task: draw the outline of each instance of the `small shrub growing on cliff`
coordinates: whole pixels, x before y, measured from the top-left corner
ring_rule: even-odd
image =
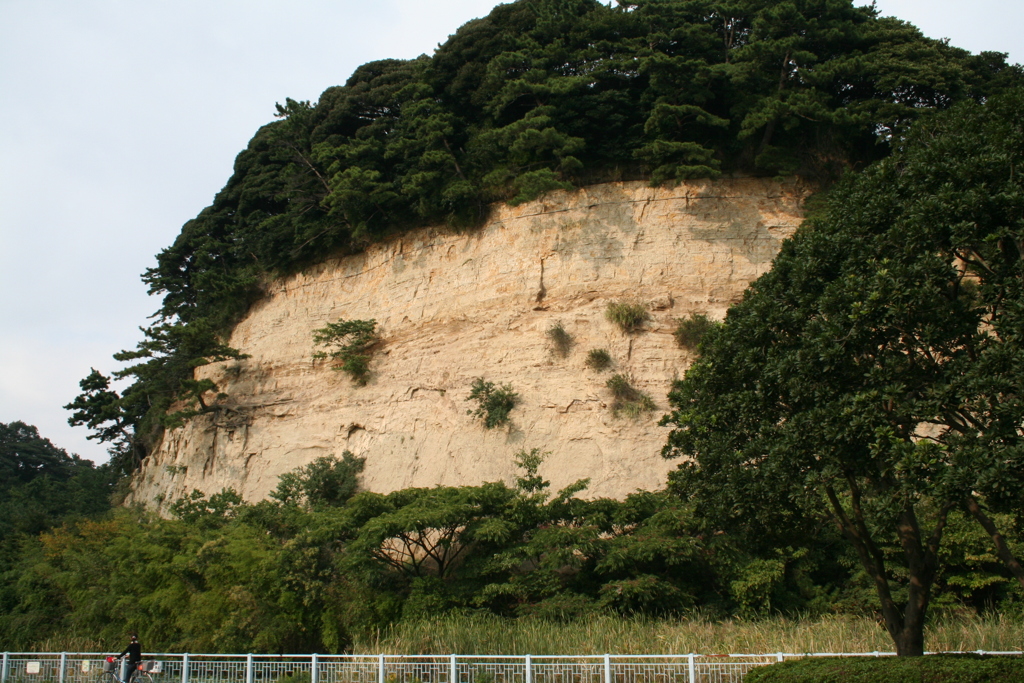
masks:
[[[648,311],[642,304],[619,301],[609,303],[606,310],[606,319],[615,324],[625,333],[632,333],[641,329],[644,323],[650,319]]]
[[[708,318],[705,314],[692,314],[687,318],[682,318],[678,320],[677,327],[673,334],[677,343],[680,347],[692,351],[696,350],[702,338],[715,323]]]
[[[270,493],[270,497],[286,505],[297,505],[312,509],[340,506],[355,494],[358,488],[358,475],[365,469],[365,458],[354,456],[350,451],[345,450],[340,461],[333,455],[318,458],[308,465],[281,475],[276,489]]]
[[[633,387],[628,377],[621,374],[615,374],[607,382],[605,386],[611,390],[613,398],[611,409],[615,415],[624,415],[631,419],[637,419],[642,413],[653,411],[656,407],[652,399],[646,394]]]
[[[477,402],[477,408],[466,413],[483,419],[485,428],[489,429],[509,423],[509,414],[519,401],[519,397],[513,390],[511,384],[498,386],[479,377],[474,380],[467,400]]]
[[[381,340],[376,333],[376,320],[340,320],[335,323],[328,323],[326,327],[314,330],[313,341],[316,346],[324,347],[328,350],[314,352],[313,356],[314,360],[330,358],[340,363],[335,369],[341,370],[349,374],[358,385],[365,385],[369,378],[369,363],[371,359],[371,350]]]
[[[575,343],[571,334],[565,330],[563,323],[559,321],[550,327],[546,333],[553,346],[555,352],[563,358],[567,357],[572,347]]]
[[[586,362],[586,366],[594,370],[600,371],[610,367],[612,360],[610,353],[604,349],[591,349],[588,353]]]

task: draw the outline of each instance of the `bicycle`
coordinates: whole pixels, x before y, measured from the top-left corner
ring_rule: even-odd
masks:
[[[155,683],[150,673],[160,673],[159,661],[145,660],[138,662],[135,672],[129,672],[126,681],[120,677],[123,661],[123,657],[108,656],[104,663],[103,670],[99,678],[100,683],[143,683]]]

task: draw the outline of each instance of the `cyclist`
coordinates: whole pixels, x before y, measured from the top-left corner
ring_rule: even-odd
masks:
[[[127,655],[127,662],[126,673],[124,679],[124,683],[131,683],[132,679],[137,671],[138,666],[142,659],[141,646],[138,640],[138,634],[135,632],[130,632],[130,641],[128,645],[122,653],[118,657],[124,657]]]

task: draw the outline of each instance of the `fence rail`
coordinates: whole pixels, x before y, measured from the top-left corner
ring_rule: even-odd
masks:
[[[285,655],[159,653],[146,656],[161,663],[156,683],[740,683],[750,669],[791,658],[814,657],[880,657],[896,655],[888,652],[864,653],[796,653],[701,655],[547,655],[543,656],[463,655]],[[97,683],[107,653],[43,653],[3,652],[0,683]],[[1024,656],[1024,652],[978,652],[977,654]]]

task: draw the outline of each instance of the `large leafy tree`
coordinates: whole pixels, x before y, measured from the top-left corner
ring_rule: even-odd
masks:
[[[214,387],[193,381],[193,366],[233,355],[222,338],[259,295],[266,279],[336,254],[349,253],[402,230],[430,223],[466,226],[480,222],[490,201],[524,201],[550,190],[611,179],[644,178],[657,183],[734,171],[776,174],[798,172],[825,179],[886,155],[892,132],[922,113],[964,99],[982,99],[1020,78],[1020,71],[992,52],[976,56],[921,35],[914,27],[847,0],[645,0],[610,6],[595,0],[520,0],[496,7],[488,16],[468,23],[428,58],[374,61],[358,68],[344,85],[327,89],[316,104],[287,100],[237,157],[233,174],[211,205],[189,222],[144,277],[152,292],[164,296],[157,320],[137,350],[118,354],[123,361],[140,361],[118,373],[133,383],[113,400],[99,377],[90,377],[73,419],[111,437],[110,426],[131,434],[133,446],[117,450],[127,467],[135,467],[163,428],[185,414],[172,408],[182,398],[202,410]]]
[[[1021,512],[1024,502],[1024,188],[1020,169],[1024,158],[1023,91],[1018,90],[982,104],[963,105],[917,123],[892,156],[833,189],[825,211],[808,222],[784,246],[771,271],[757,281],[701,346],[702,355],[669,396],[675,411],[665,419],[674,429],[663,454],[690,458],[673,476],[674,488],[693,499],[705,515],[738,529],[799,530],[799,521],[827,514],[853,546],[874,583],[885,624],[902,656],[923,653],[923,624],[941,560],[940,548],[951,510],[965,509],[989,531],[1000,555],[1023,584],[1024,577],[988,511]]]

